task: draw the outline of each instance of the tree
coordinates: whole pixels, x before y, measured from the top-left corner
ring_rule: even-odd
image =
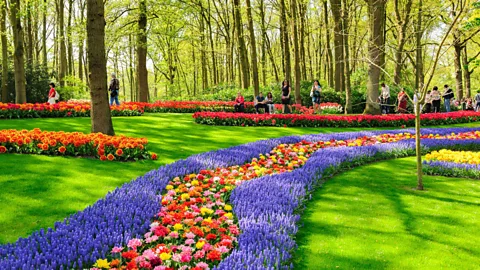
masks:
[[[0,24],[2,52],[2,78],[1,93],[0,91],[1,97],[1,102],[6,103],[8,102],[8,81],[7,83],[8,77],[8,45],[7,41],[6,22],[6,3],[2,2],[0,5]]]
[[[147,59],[147,11],[146,0],[139,0],[139,17],[138,22],[137,45],[137,69],[138,95],[140,102],[148,102],[149,96],[148,82]]]
[[[58,29],[59,33],[58,34],[59,38],[58,39],[58,43],[60,53],[60,57],[59,62],[60,62],[59,69],[59,79],[60,85],[62,88],[65,84],[65,79],[64,79],[67,73],[67,58],[65,34],[65,27],[64,18],[65,8],[65,4],[64,0],[56,0],[57,2],[58,24],[59,22]]]
[[[106,65],[105,42],[105,29],[104,4],[103,0],[87,0],[87,52],[90,82],[91,110],[91,128],[92,132],[99,132],[110,135],[114,135],[114,131],[108,99],[106,80],[107,76]]]
[[[259,93],[259,79],[258,72],[257,55],[256,46],[255,33],[254,29],[253,22],[250,0],[246,0],[247,8],[248,26],[250,34],[250,39],[252,68],[253,76],[254,94],[256,97]]]
[[[342,0],[330,0],[334,22],[334,40],[335,62],[335,76],[334,87],[337,92],[343,92],[345,89],[344,85],[345,81],[345,72],[344,59],[345,61],[344,52],[343,28],[342,11]]]
[[[295,98],[296,104],[301,104],[300,86],[301,78],[300,56],[299,47],[298,28],[297,24],[298,20],[297,5],[297,1],[295,0],[291,0],[291,5],[293,17],[292,22],[293,27],[292,28],[293,33],[294,49],[294,63],[295,85]]]
[[[409,26],[411,14],[412,6],[412,0],[407,0],[403,12],[403,17],[402,14],[402,8],[398,0],[394,0],[395,19],[396,23],[397,33],[397,47],[395,53],[395,64],[394,79],[394,83],[398,85],[401,83],[401,77],[403,65],[404,51],[405,44],[407,40],[407,30]]]
[[[381,114],[380,107],[377,101],[379,94],[379,82],[383,64],[385,50],[385,41],[384,36],[386,0],[365,0],[367,4],[368,8],[370,34],[369,43],[369,54],[368,59],[369,63],[367,87],[367,96],[366,107],[364,113],[369,114]]]
[[[243,26],[241,18],[241,10],[239,0],[233,0],[234,4],[234,12],[236,33],[238,44],[238,53],[240,57],[240,61],[241,78],[242,88],[246,90],[249,86],[249,71],[248,66],[247,51],[243,34]]]
[[[24,45],[24,34],[22,24],[22,17],[20,16],[21,6],[21,0],[12,0],[10,3],[10,20],[12,27],[13,32],[14,48],[14,64],[15,86],[15,103],[26,103],[26,80],[25,76]]]

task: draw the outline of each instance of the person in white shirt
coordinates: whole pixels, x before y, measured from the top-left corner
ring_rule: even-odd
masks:
[[[381,109],[382,113],[387,114],[389,113],[389,107],[390,91],[389,86],[384,83],[381,84],[382,88],[380,97],[381,105]]]

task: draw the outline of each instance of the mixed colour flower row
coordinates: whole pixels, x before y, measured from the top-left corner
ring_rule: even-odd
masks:
[[[160,269],[169,269],[178,267],[176,260],[182,261],[182,256],[174,255],[183,252],[195,255],[207,245],[208,252],[216,251],[209,258],[217,258],[220,252],[222,260],[214,269],[290,269],[291,250],[295,248],[294,235],[298,229],[298,209],[324,176],[332,173],[343,164],[350,166],[376,159],[408,155],[414,153],[412,130],[361,132],[286,137],[262,141],[197,155],[162,167],[120,187],[92,206],[71,216],[64,221],[55,224],[54,228],[37,232],[25,239],[19,239],[16,243],[0,246],[0,268],[33,268],[37,269],[66,268],[85,268],[97,262],[97,267],[114,267],[112,253],[127,259],[136,254],[148,258],[128,262],[126,268],[150,267]],[[423,131],[424,147],[430,149],[477,146],[479,141],[472,129],[430,129]],[[228,167],[237,166],[237,172],[244,168],[244,173],[256,174],[269,164],[280,166],[283,160],[284,173],[260,174],[247,182],[242,175],[240,182],[237,176],[230,177]],[[313,152],[303,166],[290,170],[285,160],[293,161],[312,144],[320,148]],[[166,234],[176,249],[157,243],[155,251],[146,239]],[[211,190],[214,183],[222,179],[231,179],[229,186],[235,187],[228,198],[228,190],[218,197],[217,193],[227,186],[217,185]],[[180,207],[207,203],[207,197],[211,200],[209,208],[190,211]],[[222,254],[219,243],[225,240],[232,240],[232,247],[225,241],[230,254]],[[198,196],[196,188],[204,185],[212,194]],[[170,261],[172,265],[165,267],[159,265],[153,267],[149,257],[157,262]],[[204,242],[198,234],[200,230],[191,231],[195,236],[184,231],[195,227],[202,228]],[[225,219],[226,227],[211,225],[220,218]],[[207,242],[206,228],[216,230]],[[211,266],[207,257],[206,264],[194,265],[203,269]],[[152,252],[158,252],[164,258],[154,259]],[[230,226],[238,224],[238,234],[236,230],[230,231]],[[189,269],[194,267],[180,265],[180,269]],[[445,139],[455,133],[455,140]],[[195,242],[190,245],[185,242],[191,238]],[[334,145],[339,147],[320,147],[327,145]],[[198,201],[205,196],[205,202]],[[183,260],[187,260],[189,256],[183,256]],[[106,261],[97,259],[112,258]],[[154,215],[158,218],[152,222]],[[221,238],[222,233],[228,237]],[[221,176],[216,175],[218,170]],[[217,205],[219,199],[223,200]]]
[[[414,126],[415,122],[415,116],[410,114],[384,115],[319,115],[297,114],[246,114],[219,112],[198,112],[192,115],[196,123],[210,125],[239,126],[261,126],[294,127],[391,127]],[[475,122],[480,121],[480,112],[466,111],[450,112],[452,113],[433,114],[421,114],[421,122],[423,126],[434,125],[442,125],[464,123]]]
[[[431,175],[439,175],[451,177],[471,178],[476,179],[480,179],[480,152],[464,151],[454,151],[446,149],[442,149],[438,151],[434,151],[426,155],[423,168],[424,173]]]
[[[124,161],[144,159],[157,159],[157,154],[148,152],[146,147],[148,143],[147,138],[135,138],[123,136],[111,136],[100,133],[96,133],[86,134],[78,132],[53,132],[43,131],[39,129],[31,130],[0,130],[0,154],[9,153],[32,154],[50,155],[73,156],[97,158],[101,160],[118,161]]]

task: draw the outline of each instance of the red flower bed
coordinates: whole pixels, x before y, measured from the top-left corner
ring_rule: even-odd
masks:
[[[148,142],[146,138],[134,138],[123,136],[110,136],[99,133],[86,134],[78,132],[49,132],[38,129],[30,130],[0,130],[0,154],[5,153],[15,153],[32,154],[55,155],[93,157],[102,160],[114,160],[123,161],[143,159],[157,159],[156,153],[149,153],[146,148]]]
[[[197,123],[211,125],[242,126],[276,126],[305,127],[391,127],[414,126],[414,115],[410,114],[386,115],[350,115],[346,116],[338,115],[307,115],[285,114],[252,114],[236,113],[214,112],[196,112],[193,117]],[[441,125],[462,123],[475,122],[480,121],[480,113],[469,111],[461,111],[459,112],[428,114],[422,114],[421,119],[422,125]]]

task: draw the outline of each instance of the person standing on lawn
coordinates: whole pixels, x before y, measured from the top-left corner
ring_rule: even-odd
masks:
[[[384,83],[382,83],[381,86],[381,96],[380,94],[381,100],[381,110],[383,114],[388,114],[389,112],[389,107],[390,91],[389,86]]]
[[[444,99],[444,103],[445,107],[447,113],[451,111],[451,100],[454,96],[453,91],[448,85],[444,85],[444,92],[442,95]]]
[[[284,80],[282,84],[282,98],[281,96],[283,106],[282,109],[282,113],[285,113],[285,110],[288,105],[289,113],[292,113],[292,107],[290,104],[290,100],[291,88],[288,80]]]
[[[321,87],[318,80],[315,80],[311,89],[310,96],[312,99],[314,110],[315,113],[320,113],[320,97],[322,88]]]
[[[119,92],[119,81],[116,77],[116,74],[114,73],[111,74],[112,79],[109,86],[110,96],[110,106],[112,106],[114,102],[118,106],[120,105],[119,98],[118,100]]]
[[[244,98],[241,94],[241,92],[238,92],[235,101],[234,110],[235,112],[239,112],[243,113],[244,111]]]
[[[48,96],[48,100],[47,102],[52,105],[55,104],[59,97],[58,93],[57,92],[55,89],[55,85],[53,82],[49,84],[50,88]]]
[[[434,86],[434,87],[430,94],[431,96],[433,111],[433,113],[439,113],[440,111],[440,109],[441,97],[437,86]]]

